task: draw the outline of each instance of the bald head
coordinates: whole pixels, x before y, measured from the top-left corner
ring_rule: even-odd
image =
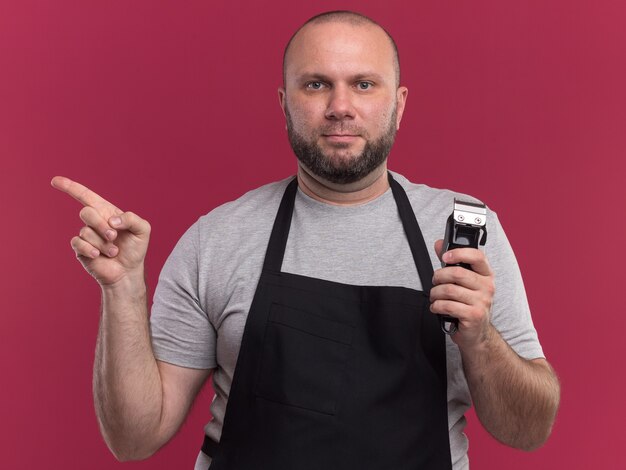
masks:
[[[374,27],[380,29],[384,34],[388,40],[391,47],[391,58],[395,72],[396,86],[399,86],[400,80],[400,73],[399,56],[396,44],[390,34],[376,22],[364,15],[350,11],[330,11],[314,16],[304,23],[293,35],[290,39],[285,48],[283,58],[283,83],[286,87],[287,79],[286,81],[287,68],[293,43],[294,43],[302,31],[311,26],[329,23],[334,23],[345,24],[356,27]]]

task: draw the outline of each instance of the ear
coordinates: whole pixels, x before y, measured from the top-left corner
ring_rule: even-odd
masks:
[[[278,89],[278,93],[279,103],[283,112],[284,116],[285,115],[286,103],[286,91],[284,87],[279,87]]]
[[[402,86],[397,89],[396,95],[397,104],[396,111],[397,109],[396,123],[396,130],[400,129],[400,124],[403,114],[405,107],[408,94],[408,88]]]

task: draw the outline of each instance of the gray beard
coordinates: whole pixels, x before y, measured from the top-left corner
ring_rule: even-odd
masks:
[[[308,141],[301,135],[294,130],[290,113],[286,110],[287,127],[289,142],[298,160],[313,174],[329,182],[337,184],[349,184],[363,179],[382,164],[387,158],[394,143],[396,131],[395,125],[396,119],[396,112],[394,108],[387,131],[380,137],[373,141],[368,140],[362,152],[343,159],[333,159],[326,155],[316,143]]]

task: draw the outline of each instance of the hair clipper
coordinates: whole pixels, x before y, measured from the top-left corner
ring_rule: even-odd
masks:
[[[486,223],[486,206],[483,204],[459,200],[455,198],[452,214],[447,219],[442,255],[447,251],[457,248],[476,248],[485,245],[487,236]],[[444,314],[440,314],[440,320],[441,326],[444,332],[450,335],[454,334],[458,328],[458,319]],[[442,266],[460,266],[471,270],[471,265],[464,263],[452,264],[448,265],[442,262]]]

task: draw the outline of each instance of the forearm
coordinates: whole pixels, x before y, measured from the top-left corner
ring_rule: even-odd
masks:
[[[158,368],[151,348],[147,307],[147,296],[145,283],[142,275],[132,280],[128,279],[116,286],[102,289],[102,311],[94,368],[94,403],[102,434],[110,449],[121,460],[148,458],[158,447],[156,443],[161,419],[162,399],[162,387]]]
[[[549,365],[544,361],[528,361],[518,356],[502,338],[492,325],[482,343],[470,351],[461,351],[464,369],[477,415],[485,428],[498,440],[508,445],[525,450],[532,450],[542,445],[549,436],[558,408],[560,393],[559,383]]]

